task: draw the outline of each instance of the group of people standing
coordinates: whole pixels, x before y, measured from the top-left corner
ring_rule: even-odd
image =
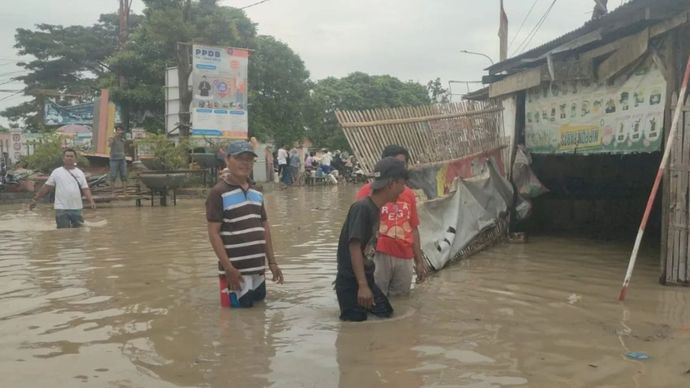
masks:
[[[293,147],[288,153],[286,145],[278,149],[275,158],[277,165],[279,178],[281,183],[286,186],[292,185],[296,181],[299,174],[300,168],[302,165],[299,153],[297,149]]]
[[[381,160],[375,166],[374,179],[361,188],[349,210],[340,234],[337,251],[337,271],[335,287],[340,310],[340,319],[347,321],[364,321],[371,312],[380,317],[390,317],[394,310],[387,297],[409,294],[415,272],[419,283],[426,279],[427,269],[420,247],[415,195],[407,185],[409,152],[401,146],[391,145],[384,149]],[[206,201],[206,212],[209,240],[218,260],[222,306],[249,307],[266,297],[265,272],[270,271],[275,282],[282,283],[284,278],[273,252],[263,194],[257,190],[249,177],[256,156],[248,142],[238,141],[229,144],[226,151],[226,161],[229,171],[211,190]],[[289,162],[285,162],[283,169],[289,167]]]
[[[289,152],[287,146],[281,146],[274,154],[274,164],[275,170],[278,174],[279,180],[284,186],[289,186],[301,181],[300,174],[303,165],[303,171],[306,176],[315,178],[332,176],[332,182],[337,184],[339,177],[346,177],[353,172],[355,165],[355,160],[354,156],[347,153],[338,151],[332,152],[326,149],[322,149],[318,154],[314,151],[310,151],[302,156],[300,150],[292,147]],[[305,160],[302,165],[302,158]]]

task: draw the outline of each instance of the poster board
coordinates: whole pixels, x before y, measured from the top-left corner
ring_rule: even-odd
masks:
[[[584,83],[580,81],[547,83],[527,91],[526,100],[526,145],[530,152],[545,154],[587,154],[604,153],[613,154],[646,153],[659,151],[663,138],[664,113],[667,86],[663,73],[650,61],[637,68],[634,72],[620,77],[610,84]]]

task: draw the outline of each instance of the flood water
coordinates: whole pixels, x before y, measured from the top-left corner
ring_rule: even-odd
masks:
[[[356,188],[355,186],[300,188],[266,194],[276,253],[287,281],[280,287],[269,282],[268,300],[252,309],[220,309],[215,258],[207,240],[203,200],[180,200],[177,207],[106,207],[84,214],[89,226],[79,230],[55,230],[52,210],[46,205],[34,212],[15,207],[0,207],[0,386],[5,387],[266,387],[690,387],[690,290],[658,286],[658,260],[653,249],[644,253],[636,269],[626,303],[616,302],[631,244],[536,236],[526,245],[500,245],[441,271],[404,298],[394,299],[394,319],[341,324],[332,284],[336,268],[335,253],[340,227]],[[651,358],[643,362],[625,359],[627,351],[647,352]]]

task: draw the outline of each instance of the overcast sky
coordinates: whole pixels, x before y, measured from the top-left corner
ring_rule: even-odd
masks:
[[[485,67],[490,64],[488,58],[460,53],[461,50],[479,51],[497,60],[499,47],[497,34],[499,19],[499,0],[271,0],[246,9],[247,14],[258,26],[259,33],[271,35],[288,44],[304,61],[314,80],[332,76],[341,77],[355,71],[361,71],[371,74],[389,74],[406,81],[411,80],[424,83],[439,76],[446,85],[449,80],[479,80]],[[39,23],[70,25],[77,24],[89,25],[96,21],[99,14],[117,12],[118,0],[21,0],[13,3],[11,7],[4,7],[0,15],[0,101],[0,110],[21,102],[23,97],[4,91],[22,88],[20,83],[5,83],[22,70],[14,65],[18,56],[14,44],[14,33],[17,28],[30,28]],[[556,2],[548,17],[529,43],[528,48],[536,47],[580,26],[590,18],[594,0],[561,0]],[[509,55],[515,51],[545,12],[553,0],[504,0],[509,23]],[[219,4],[240,7],[249,5],[259,0],[220,0]],[[134,0],[133,10],[138,13],[144,8],[142,0]],[[514,36],[534,3],[533,9],[517,37]],[[466,92],[466,87],[453,84],[453,93]],[[609,0],[609,8],[613,9],[625,1]],[[6,125],[7,121],[0,117],[0,124]]]

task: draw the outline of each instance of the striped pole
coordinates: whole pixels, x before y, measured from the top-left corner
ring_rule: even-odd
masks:
[[[625,298],[639,250],[646,226],[663,176],[667,165],[677,130],[678,124],[684,103],[687,89],[688,81],[690,77],[690,56],[687,63],[675,112],[663,155],[645,210],[637,235],[628,266],[625,278],[619,294],[618,300],[622,302]]]

